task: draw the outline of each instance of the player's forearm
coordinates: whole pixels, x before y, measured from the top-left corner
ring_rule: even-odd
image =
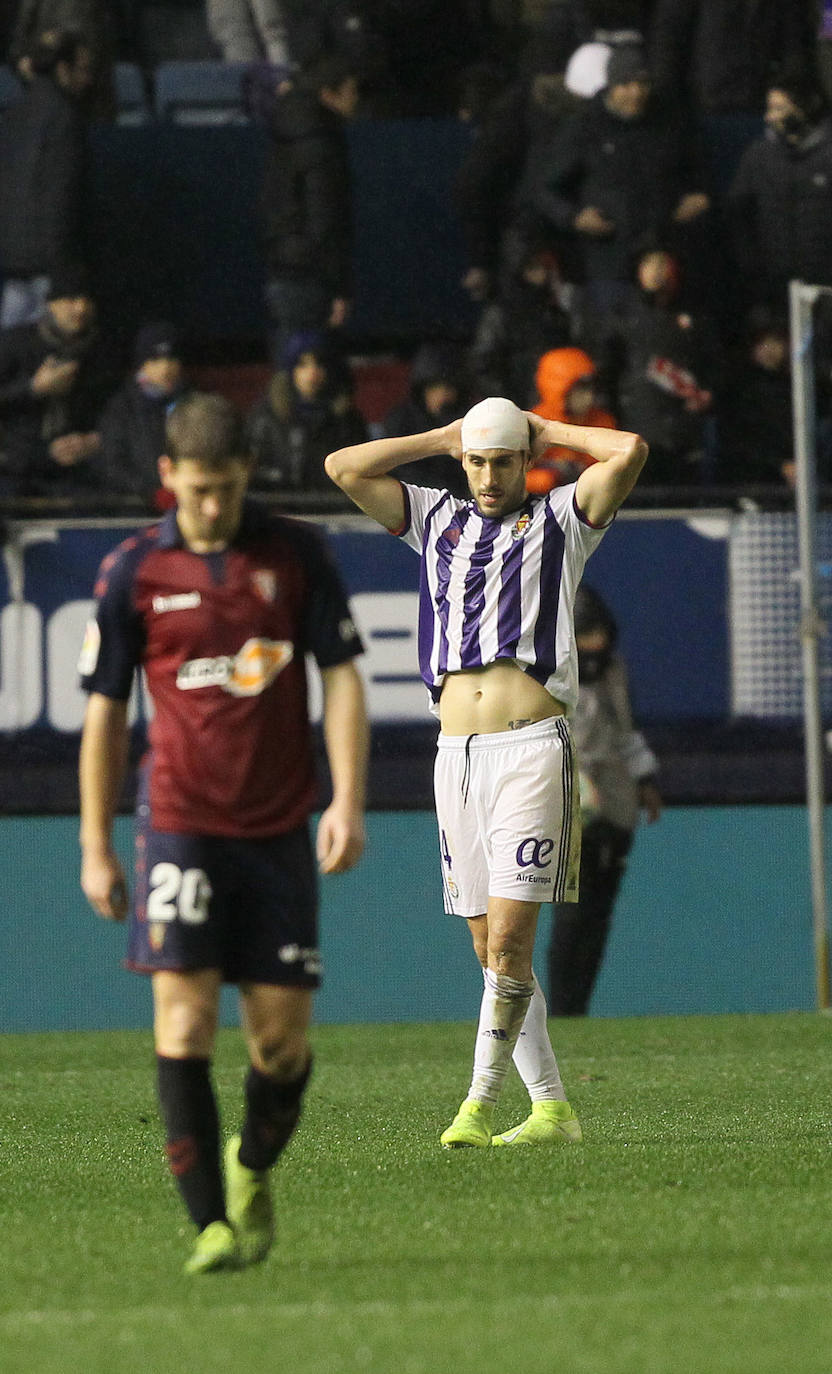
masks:
[[[81,815],[80,842],[82,850],[104,852],[110,848],[112,827],[125,779],[128,753],[127,705],[95,694],[89,700],[81,743],[79,765],[79,782]]]
[[[576,451],[586,452],[597,462],[616,460],[628,462],[640,460],[642,465],[647,452],[646,445],[638,434],[601,427],[584,426],[555,421],[548,421],[546,436],[549,443],[563,446]]]
[[[351,479],[366,479],[386,475],[398,466],[448,451],[448,442],[445,426],[416,435],[376,439],[346,447],[329,454],[325,461],[325,468],[329,476],[341,487],[348,487]]]
[[[325,743],[331,778],[333,802],[356,812],[364,811],[366,795],[366,784],[369,749],[369,728],[362,679],[352,662],[325,671],[322,675],[324,687],[324,703],[323,722]]]

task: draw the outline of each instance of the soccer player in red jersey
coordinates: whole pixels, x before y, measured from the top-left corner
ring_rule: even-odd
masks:
[[[128,736],[127,709],[135,672],[142,667],[155,709],[138,789],[135,888],[129,927],[127,966],[152,978],[159,1097],[171,1169],[199,1235],[185,1271],[196,1274],[264,1259],[273,1240],[273,1214],[267,1176],[296,1127],[312,1060],[306,1032],[320,972],[316,925],[318,884],[307,820],[316,798],[304,655],[315,657],[323,682],[323,726],[333,794],[317,825],[317,867],[323,874],[347,871],[361,856],[368,731],[362,684],[353,659],[362,650],[338,574],[312,525],[272,516],[245,496],[251,470],[237,410],[220,396],[192,393],[174,407],[167,424],[168,454],[160,460],[160,478],[177,503],[161,522],[128,539],[104,560],[96,587],[96,615],[88,628],[80,668],[88,699],[80,756],[82,888],[96,911],[105,919],[125,919],[128,887],[110,836],[125,774]],[[211,1071],[222,983],[237,983],[249,1058],[241,1133],[226,1146],[224,1186],[217,1109]]]

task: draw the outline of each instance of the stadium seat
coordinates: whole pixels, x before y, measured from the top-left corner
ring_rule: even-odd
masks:
[[[245,109],[243,90],[243,77],[248,68],[247,63],[226,63],[219,61],[202,60],[198,61],[171,61],[160,63],[155,72],[155,109],[157,118],[178,124],[191,125],[218,125],[249,123]]]
[[[116,62],[113,70],[116,106],[116,123],[123,126],[135,126],[147,124],[152,119],[152,112],[145,87],[144,77],[138,64],[130,62]]]
[[[0,111],[19,100],[23,90],[22,83],[12,68],[7,65],[0,65]]]

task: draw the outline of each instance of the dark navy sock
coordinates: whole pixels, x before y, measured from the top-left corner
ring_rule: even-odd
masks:
[[[166,1152],[171,1170],[191,1218],[200,1231],[212,1222],[226,1218],[219,1141],[219,1118],[211,1078],[211,1061],[199,1058],[175,1059],[157,1055],[158,1094],[166,1137]]]
[[[242,1129],[239,1162],[251,1170],[264,1171],[274,1164],[292,1136],[301,1115],[302,1099],[313,1065],[311,1058],[302,1074],[289,1082],[277,1082],[251,1067],[245,1082],[245,1096],[246,1114]]]

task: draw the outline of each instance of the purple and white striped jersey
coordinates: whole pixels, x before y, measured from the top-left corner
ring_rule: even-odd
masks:
[[[573,624],[573,600],[587,560],[608,527],[592,528],[575,504],[575,484],[557,487],[545,496],[528,497],[520,509],[500,519],[481,516],[474,500],[462,501],[446,491],[403,484],[406,523],[396,535],[422,555],[418,634],[420,672],[430,694],[431,709],[436,715],[443,680],[448,673],[485,666],[501,659],[514,660],[571,713],[577,700],[578,679]]]

